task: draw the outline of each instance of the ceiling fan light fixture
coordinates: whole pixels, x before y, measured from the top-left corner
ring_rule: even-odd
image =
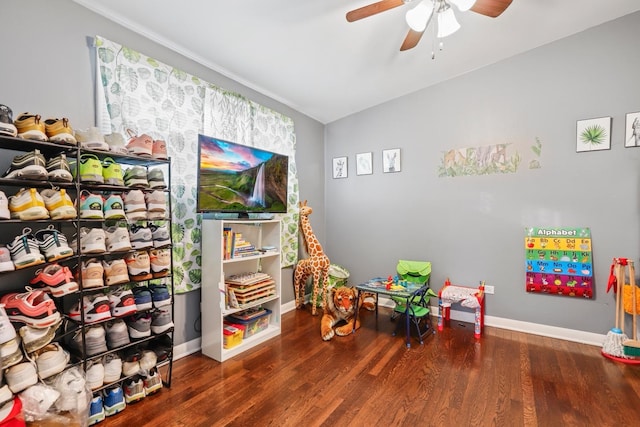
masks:
[[[430,17],[433,11],[433,5],[431,0],[423,0],[415,7],[407,12],[405,16],[407,23],[412,30],[419,32],[423,32],[426,28]]]
[[[461,27],[457,20],[453,11],[450,6],[446,5],[446,7],[442,7],[438,12],[437,16],[438,20],[438,28],[437,37],[442,38],[446,37],[454,33],[461,28]]]
[[[476,2],[476,0],[448,0],[452,3],[457,6],[457,7],[461,12],[468,11]]]

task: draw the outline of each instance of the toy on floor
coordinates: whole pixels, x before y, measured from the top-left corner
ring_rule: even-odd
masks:
[[[444,327],[444,323],[449,321],[451,303],[459,303],[464,307],[475,309],[474,335],[477,339],[481,338],[482,331],[484,326],[484,281],[481,281],[479,286],[476,288],[456,285],[452,285],[448,277],[443,287],[439,292],[439,305],[438,330],[442,331]]]
[[[323,315],[321,321],[321,336],[324,341],[330,340],[336,335],[341,336],[345,336],[350,334],[360,327],[360,319],[356,320],[354,325],[354,321],[356,310],[360,308],[360,301],[358,301],[357,290],[354,288],[346,286],[334,287],[329,288]],[[341,321],[345,321],[345,324],[333,329],[333,327]]]
[[[306,248],[309,258],[299,260],[295,267],[294,278],[294,290],[296,301],[296,308],[301,309],[304,305],[304,297],[306,281],[311,275],[313,279],[312,308],[312,316],[317,314],[316,300],[319,294],[323,296],[323,307],[326,307],[326,291],[328,280],[328,272],[330,264],[330,260],[325,254],[321,245],[314,234],[311,227],[308,217],[312,212],[312,208],[307,205],[307,201],[299,202],[300,212],[300,224],[303,234]],[[320,284],[322,284],[322,290],[320,290]]]

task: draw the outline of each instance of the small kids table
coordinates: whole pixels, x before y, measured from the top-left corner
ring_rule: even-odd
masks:
[[[476,288],[456,285],[452,285],[448,278],[443,287],[439,292],[438,332],[443,330],[445,321],[449,322],[451,304],[456,303],[460,303],[462,307],[475,308],[475,320],[474,335],[476,339],[480,339],[484,325],[484,313],[485,309],[484,302],[484,281],[480,282],[480,285]]]

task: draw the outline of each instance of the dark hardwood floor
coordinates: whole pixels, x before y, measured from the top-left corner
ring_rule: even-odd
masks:
[[[389,310],[381,307],[378,321],[372,312],[362,311],[363,327],[354,334],[325,342],[320,339],[320,315],[312,318],[309,309],[283,314],[281,336],[221,364],[198,353],[174,362],[172,387],[128,406],[123,412],[105,420],[100,426],[322,426],[617,426],[640,426],[640,367],[617,363],[604,358],[597,347],[488,327],[480,341],[474,340],[473,325],[454,322],[442,332],[428,337],[423,347],[414,340],[411,349],[405,348],[403,335],[391,336],[395,323],[389,320]]]

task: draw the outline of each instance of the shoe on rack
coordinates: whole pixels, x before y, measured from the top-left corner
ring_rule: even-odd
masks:
[[[18,193],[9,197],[9,208],[11,218],[26,221],[42,219],[49,219],[49,212],[46,207],[44,200],[41,194],[39,194],[35,188],[23,188],[18,191]]]
[[[125,141],[123,136],[119,133],[111,133],[113,134],[104,135],[104,140],[109,146],[109,151],[114,153],[127,155],[129,153],[125,145]]]
[[[118,223],[105,229],[106,249],[110,252],[126,252],[132,250],[131,244],[129,238],[129,233],[127,225],[122,226]]]
[[[164,140],[153,140],[152,149],[152,158],[160,160],[168,160],[167,148],[166,143]]]
[[[86,376],[86,383],[90,389],[94,391],[104,385],[104,379],[105,369],[101,359],[93,359],[95,360],[90,360],[87,366],[85,374]]]
[[[3,191],[0,191],[0,219],[10,219],[11,215],[9,209],[9,202],[7,197]]]
[[[15,237],[12,243],[8,244],[7,248],[10,252],[11,258],[16,269],[20,269],[40,264],[45,262],[45,257],[40,251],[38,242],[32,233],[31,228],[24,228],[21,235]]]
[[[151,291],[145,286],[135,286],[132,290],[135,300],[137,311],[141,311],[146,310],[153,308],[153,304],[152,295]]]
[[[143,381],[145,396],[151,395],[161,390],[163,386],[161,377],[159,371],[155,367],[150,370],[148,374],[144,376]]]
[[[137,310],[134,296],[131,290],[125,289],[118,289],[110,293],[108,297],[112,316],[118,318],[135,314]]]
[[[19,394],[19,398],[25,403],[25,412],[29,413],[29,419],[46,417],[47,412],[51,409],[56,413],[54,404],[60,396],[60,392],[42,383],[37,383],[37,384],[30,386]],[[4,426],[5,424],[0,422],[0,425]]]
[[[141,166],[134,166],[129,168],[124,171],[124,182],[125,186],[132,188],[149,188],[149,184],[147,178],[147,172],[145,168]]]
[[[134,224],[130,226],[129,236],[132,248],[137,250],[142,249],[153,247],[153,238],[152,234],[151,229],[145,226]]]
[[[46,167],[46,161],[44,157],[38,149],[15,156],[12,161],[8,170],[3,174],[3,178],[12,179],[43,180],[47,178],[48,173]]]
[[[155,309],[152,314],[151,330],[153,334],[159,335],[165,333],[175,326],[173,322],[172,323],[170,308],[166,307]]]
[[[46,328],[56,323],[60,320],[60,314],[57,310],[54,302],[43,290],[34,290],[27,285],[25,293],[10,293],[3,295],[0,299],[0,304],[4,304],[6,313],[11,321],[17,323],[21,323],[36,328]]]
[[[116,414],[120,412],[126,408],[126,404],[124,396],[123,390],[120,386],[116,386],[104,390],[104,394],[103,403],[105,411],[105,415],[108,417]]]
[[[105,324],[107,345],[109,349],[113,349],[121,347],[130,344],[130,339],[127,326],[123,319],[116,319],[111,321],[110,321]]]
[[[55,188],[53,189],[45,189],[40,192],[45,204],[45,206],[49,213],[50,218],[54,220],[67,219],[72,219],[77,217],[76,209],[73,202],[65,189],[59,189]]]
[[[104,366],[104,383],[107,384],[112,383],[117,381],[121,378],[122,372],[122,367],[123,363],[121,357],[116,353],[109,353],[103,357],[102,362]]]
[[[151,350],[143,350],[139,361],[140,369],[141,373],[147,373],[156,366],[157,362],[157,357],[155,353]]]
[[[154,351],[157,357],[157,362],[159,363],[164,361],[168,359],[172,352],[173,348],[173,344],[171,338],[167,335],[163,335],[152,341],[149,348]]]
[[[115,162],[111,157],[106,157],[102,162],[102,172],[105,185],[124,186],[124,180],[123,173],[121,165]]]
[[[101,151],[109,151],[109,145],[105,141],[104,137],[99,128],[95,127],[90,127],[84,130],[76,129],[75,132],[75,138],[80,145],[81,148],[85,149]]]
[[[0,272],[4,272],[11,271],[15,270],[15,267],[11,259],[11,255],[9,249],[4,245],[0,245]]]
[[[103,209],[104,203],[102,196],[96,193],[92,193],[87,190],[83,190],[80,192],[80,196],[77,200],[79,204],[80,208],[80,218],[85,219],[103,219],[104,217]]]
[[[66,154],[62,153],[58,155],[47,160],[45,167],[47,171],[48,181],[64,182],[73,182],[73,177],[69,163]]]
[[[127,132],[130,138],[130,139],[126,146],[127,149],[130,154],[141,156],[150,157],[152,156],[153,148],[153,140],[148,134],[143,134],[139,136],[131,129],[127,129]]]
[[[0,345],[0,359],[1,367],[3,370],[19,363],[23,361],[24,355],[20,347],[20,338],[16,336],[12,339]]]
[[[123,196],[124,204],[124,208],[127,220],[130,222],[147,219],[147,214],[145,201],[144,194],[141,190],[131,190],[124,193]]]
[[[54,338],[58,329],[62,325],[62,320],[60,320],[53,325],[46,328],[41,328],[39,329],[28,326],[23,326],[18,330],[22,340],[22,345],[27,353],[32,353],[44,347],[53,341]]]
[[[129,276],[133,281],[142,281],[149,280],[154,277],[151,272],[150,259],[149,255],[147,251],[135,251],[135,252],[127,254],[124,258],[128,268]]]
[[[68,352],[61,347],[59,343],[53,342],[30,354],[30,357],[35,360],[39,377],[44,380],[45,379],[63,371],[69,362],[70,356]]]
[[[149,252],[150,264],[153,277],[156,278],[164,277],[169,275],[171,267],[171,254],[170,249],[163,248],[165,249],[151,249]]]
[[[79,275],[81,279],[82,288],[85,289],[100,287],[104,287],[104,268],[101,262],[94,258],[83,260],[80,265],[79,271],[76,272],[76,279]]]
[[[0,134],[12,137],[17,137],[17,129],[13,122],[13,113],[11,109],[7,106],[3,104],[0,104]]]
[[[153,304],[155,308],[166,306],[171,304],[172,299],[170,293],[169,293],[166,285],[162,284],[149,284],[147,289],[151,292]]]
[[[45,124],[41,120],[41,116],[37,114],[33,114],[26,112],[19,115],[14,122],[17,129],[17,136],[24,139],[27,139],[43,141],[47,141],[48,139],[45,132]]]
[[[85,334],[86,356],[89,357],[97,355],[108,351],[105,329],[102,324],[97,324],[85,328]],[[69,346],[74,349],[80,354],[83,354],[82,332],[81,328],[75,331],[69,342]]]
[[[47,228],[36,231],[34,235],[35,238],[38,243],[40,250],[45,256],[47,262],[56,261],[73,255],[73,251],[68,245],[66,236],[55,228],[53,224],[50,224]]]
[[[45,132],[50,142],[76,146],[77,142],[74,136],[74,132],[69,123],[69,118],[64,118],[60,119],[56,118],[50,118],[45,120]]]
[[[152,230],[153,246],[156,248],[160,248],[171,244],[171,237],[168,228],[166,224],[160,225],[153,224],[149,224],[149,228]]]
[[[147,179],[149,188],[154,189],[166,189],[167,187],[164,177],[163,171],[159,168],[148,169],[147,175]]]
[[[92,399],[90,403],[89,412],[88,425],[91,426],[96,424],[104,420],[106,416],[104,407],[103,406],[103,402],[102,393],[97,393]]]
[[[111,319],[112,318],[108,296],[101,294],[93,294],[91,295],[85,295],[75,304],[69,309],[68,317],[77,322],[82,322],[82,311],[84,314],[84,324],[89,324]]]
[[[90,397],[87,392],[87,387],[84,373],[79,366],[73,366],[59,374],[48,379],[45,383],[56,390],[60,393],[60,397],[56,400],[55,405],[57,410],[63,412],[70,411],[78,413],[84,412],[87,408]]]
[[[0,344],[3,344],[15,339],[17,336],[15,329],[12,324],[2,304],[0,304]],[[0,375],[0,385],[1,383],[1,373]],[[134,302],[135,305],[135,299]]]
[[[156,220],[165,219],[167,206],[165,192],[161,190],[155,190],[149,193],[145,193],[145,200],[147,207],[147,219],[152,220]]]
[[[129,404],[139,401],[145,397],[144,384],[141,376],[135,375],[134,377],[130,378],[124,382],[124,394],[126,403]]]
[[[104,178],[102,172],[102,163],[96,155],[92,154],[82,154],[79,160],[79,165],[75,159],[69,161],[74,178],[79,176],[79,180],[84,183],[89,183],[104,184]]]
[[[62,266],[56,263],[48,264],[45,268],[37,270],[35,274],[35,277],[30,280],[29,284],[44,289],[55,297],[61,297],[70,293],[76,292],[79,288],[77,282],[73,281],[73,276],[70,270],[67,266]]]
[[[121,219],[126,219],[124,208],[124,202],[122,198],[119,194],[110,194],[105,198],[103,207],[104,213],[104,219],[108,220]]]
[[[8,368],[4,373],[5,379],[11,391],[16,394],[37,383],[38,381],[38,377],[36,368],[33,363],[29,361],[25,361]]]
[[[104,269],[105,283],[107,286],[111,286],[119,284],[123,284],[129,282],[130,280],[126,263],[124,259],[114,259],[112,260],[102,260],[102,265]]]
[[[126,348],[123,355],[123,372],[122,372],[124,376],[132,376],[140,373],[140,365],[139,361],[142,356],[142,354],[137,346],[135,346]]]
[[[105,244],[106,236],[104,230],[101,228],[93,228],[81,227],[79,231],[80,239],[80,254],[98,254],[106,252],[106,248]],[[78,248],[78,233],[72,239],[71,247],[75,252]]]
[[[138,313],[126,319],[127,324],[130,338],[135,340],[145,338],[151,336],[151,323],[152,319],[150,314],[147,312],[142,313]]]

